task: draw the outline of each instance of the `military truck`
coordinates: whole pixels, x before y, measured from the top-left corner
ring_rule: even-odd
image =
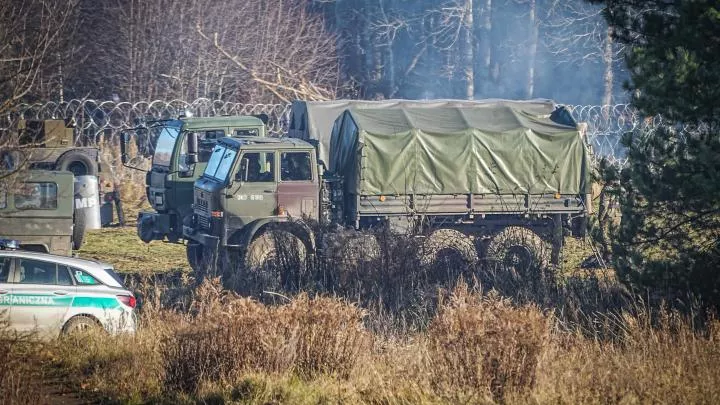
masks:
[[[74,199],[74,174],[67,171],[30,170],[19,174],[15,180],[3,182],[0,192],[0,235],[5,238],[20,240],[22,249],[55,254],[70,255],[73,243],[74,213],[73,203]]]
[[[305,219],[316,219],[359,230],[386,225],[392,230],[423,235],[430,262],[440,251],[454,251],[468,263],[484,256],[511,266],[527,268],[533,263],[558,262],[565,232],[582,235],[589,208],[588,149],[580,131],[568,112],[550,101],[522,102],[496,100],[471,104],[401,103],[378,109],[350,105],[333,124],[327,162],[319,163],[317,147],[303,140],[291,138],[273,139],[234,137],[219,140],[201,177],[195,183],[193,220],[184,226],[185,237],[194,242],[188,245],[188,258],[194,270],[208,264],[207,257],[214,257],[213,263],[242,260],[246,269],[261,267],[276,258],[277,240],[283,240],[300,254],[314,253],[319,245]]]
[[[147,242],[166,239],[171,242],[178,242],[182,237],[182,223],[192,215],[193,187],[194,182],[204,170],[214,146],[218,139],[228,136],[266,137],[266,127],[262,116],[220,116],[218,117],[186,117],[155,122],[149,128],[155,140],[151,167],[145,176],[146,196],[154,211],[139,212],[137,223],[137,233],[141,240]],[[128,165],[129,160],[128,149],[129,136],[123,136],[121,144],[121,155],[123,164]]]

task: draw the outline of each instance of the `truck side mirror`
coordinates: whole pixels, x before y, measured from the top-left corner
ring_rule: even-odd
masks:
[[[194,132],[188,133],[187,146],[187,151],[188,153],[186,158],[186,162],[189,166],[198,162],[198,134]]]
[[[127,144],[129,140],[129,136],[126,132],[122,132],[120,135],[120,143],[121,157],[121,161],[123,164],[127,164],[128,160],[127,151]]]

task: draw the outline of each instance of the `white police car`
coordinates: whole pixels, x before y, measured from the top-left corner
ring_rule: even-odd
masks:
[[[41,335],[57,335],[101,326],[110,333],[134,332],[136,325],[135,312],[136,300],[133,294],[126,289],[110,265],[89,260],[27,251],[17,250],[18,241],[0,239],[0,324],[5,322],[10,329],[20,332],[35,332]]]

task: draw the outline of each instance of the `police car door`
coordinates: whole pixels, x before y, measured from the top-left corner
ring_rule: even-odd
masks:
[[[10,271],[12,260],[10,257],[0,257],[0,328],[2,328],[4,323],[8,321],[11,308],[11,285],[9,282]]]
[[[75,289],[68,270],[65,266],[50,262],[34,259],[16,258],[14,281],[12,288],[12,311],[10,317],[11,323],[16,330],[25,331],[37,330],[42,333],[59,333],[72,302],[75,294]]]

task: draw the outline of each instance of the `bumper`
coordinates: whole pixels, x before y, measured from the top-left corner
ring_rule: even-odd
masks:
[[[136,333],[138,321],[136,311],[123,311],[116,316],[109,317],[105,319],[104,328],[111,334],[132,334]]]
[[[150,212],[141,212],[138,214],[137,225],[137,233],[140,239],[147,243],[153,240],[163,240],[165,236],[170,235],[172,231],[171,227],[172,221],[172,216],[169,214],[165,214]]]
[[[220,238],[216,236],[200,231],[196,231],[193,227],[185,225],[183,228],[183,235],[186,239],[191,240],[209,248],[216,249],[219,247],[220,242]]]

